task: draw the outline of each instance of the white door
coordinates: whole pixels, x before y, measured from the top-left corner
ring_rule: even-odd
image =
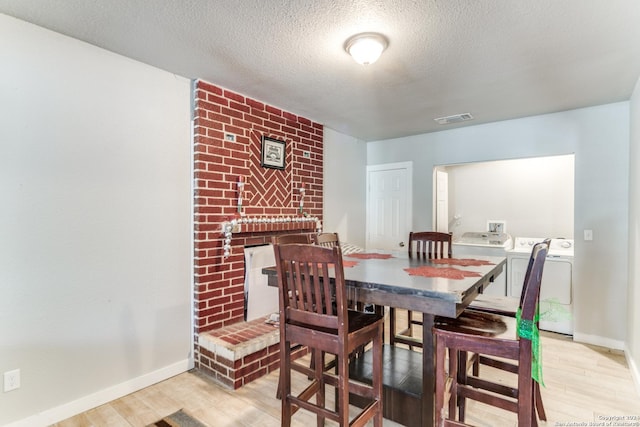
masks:
[[[435,230],[439,232],[449,232],[448,221],[448,173],[442,170],[435,170],[436,196],[436,216],[435,214],[436,221]]]
[[[411,162],[399,163],[367,167],[367,249],[397,250],[406,246],[411,225],[411,209],[412,205],[411,188],[412,166]]]

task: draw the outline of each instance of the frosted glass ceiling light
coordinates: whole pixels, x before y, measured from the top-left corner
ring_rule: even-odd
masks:
[[[386,37],[377,33],[362,33],[353,36],[346,41],[345,45],[345,49],[359,64],[366,65],[371,64],[378,60],[378,59],[388,44]]]

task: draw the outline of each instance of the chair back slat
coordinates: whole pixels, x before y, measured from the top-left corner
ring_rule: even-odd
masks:
[[[521,308],[521,319],[529,320],[533,320],[536,312],[536,307],[538,303],[539,299],[543,271],[549,245],[548,240],[534,245],[523,285],[520,308]]]
[[[320,246],[329,247],[340,246],[340,242],[339,238],[338,233],[321,233],[313,236],[313,243]]]
[[[442,258],[452,258],[452,233],[434,232],[410,232],[408,250],[409,257],[415,256],[419,258],[433,259]]]
[[[275,246],[275,244],[282,244],[280,245],[289,244],[312,244],[312,239],[311,234],[301,233],[297,233],[299,234],[295,234],[277,235],[272,237],[272,242]]]
[[[340,247],[328,248],[316,245],[298,244],[289,244],[283,245],[275,244],[274,249],[278,274],[279,291],[283,318],[280,322],[297,322],[311,328],[326,328],[337,329],[347,315],[346,306],[343,301],[345,296],[342,257]],[[340,285],[334,287],[331,278],[333,270],[335,278],[335,283]]]

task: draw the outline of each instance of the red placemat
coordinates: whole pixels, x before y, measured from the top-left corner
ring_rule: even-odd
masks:
[[[343,267],[348,268],[353,267],[359,263],[356,261],[344,260],[343,258]]]
[[[438,259],[431,259],[430,262],[436,264],[442,264],[464,266],[472,266],[491,265],[495,265],[495,264],[486,260],[468,259],[444,258],[440,258]]]
[[[421,267],[407,268],[404,269],[408,274],[413,276],[436,277],[461,280],[466,277],[479,277],[482,275],[476,272],[465,271],[454,268],[446,267],[445,268],[426,266],[419,266]]]
[[[394,257],[390,254],[374,253],[352,253],[345,256],[361,259],[388,259]]]

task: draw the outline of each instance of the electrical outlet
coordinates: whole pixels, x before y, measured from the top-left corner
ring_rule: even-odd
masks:
[[[585,241],[589,241],[593,240],[593,231],[588,229],[585,229],[584,232],[584,239]]]
[[[306,158],[310,158],[311,156],[309,151],[303,151],[303,157]]]
[[[14,370],[5,372],[4,375],[4,392],[8,392],[20,388],[21,383],[20,378],[20,372],[19,368]]]
[[[493,233],[505,233],[506,231],[506,223],[505,221],[495,220],[488,220],[487,223],[487,231]]]

